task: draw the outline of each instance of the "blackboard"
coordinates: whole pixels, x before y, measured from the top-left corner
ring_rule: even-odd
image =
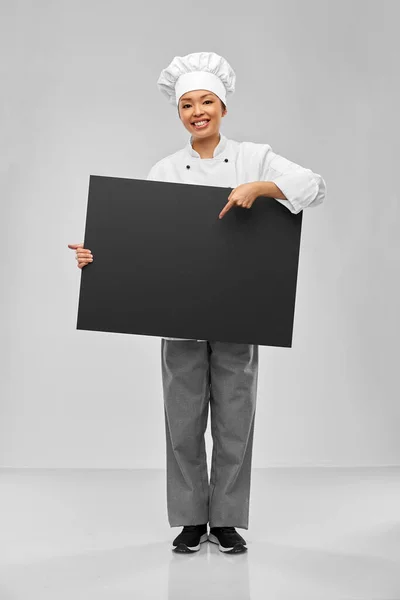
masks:
[[[250,209],[235,206],[221,219],[217,218],[233,188],[100,176],[90,177],[84,241],[84,246],[92,251],[95,260],[82,268],[78,310],[77,329],[85,330],[254,344],[269,346],[291,347],[293,328],[302,218],[303,213],[294,214],[273,198],[259,197]]]

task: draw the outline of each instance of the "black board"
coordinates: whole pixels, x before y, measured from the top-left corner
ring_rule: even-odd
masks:
[[[85,330],[256,344],[270,346],[291,347],[293,328],[302,218],[303,213],[294,214],[273,198],[259,197],[250,209],[234,206],[221,219],[217,218],[233,188],[99,176],[90,176],[84,243],[93,253],[94,261],[82,268],[77,323],[77,329]]]

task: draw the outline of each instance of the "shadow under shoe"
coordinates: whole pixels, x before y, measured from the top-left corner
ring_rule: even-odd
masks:
[[[220,551],[231,554],[242,553],[246,552],[248,550],[246,540],[241,535],[237,533],[234,527],[216,527],[210,528],[210,532],[208,536],[209,541],[218,545]]]
[[[172,544],[173,546],[173,551],[177,553],[192,553],[198,551],[202,543],[208,540],[207,531],[207,524],[202,525],[184,526],[182,531],[174,540]]]

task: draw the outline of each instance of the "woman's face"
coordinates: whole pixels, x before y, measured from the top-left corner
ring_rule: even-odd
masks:
[[[220,98],[213,93],[207,90],[193,90],[182,95],[179,101],[179,115],[182,122],[185,127],[191,134],[195,138],[205,138],[219,133],[221,119],[228,111],[223,109]],[[207,120],[208,124],[205,127],[197,128],[193,122]]]

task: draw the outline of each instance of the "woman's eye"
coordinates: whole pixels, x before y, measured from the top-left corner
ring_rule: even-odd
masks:
[[[184,106],[183,104],[183,108],[187,108],[185,107],[190,106],[189,104],[185,104]],[[209,100],[204,101],[207,102],[213,103],[213,101]]]

